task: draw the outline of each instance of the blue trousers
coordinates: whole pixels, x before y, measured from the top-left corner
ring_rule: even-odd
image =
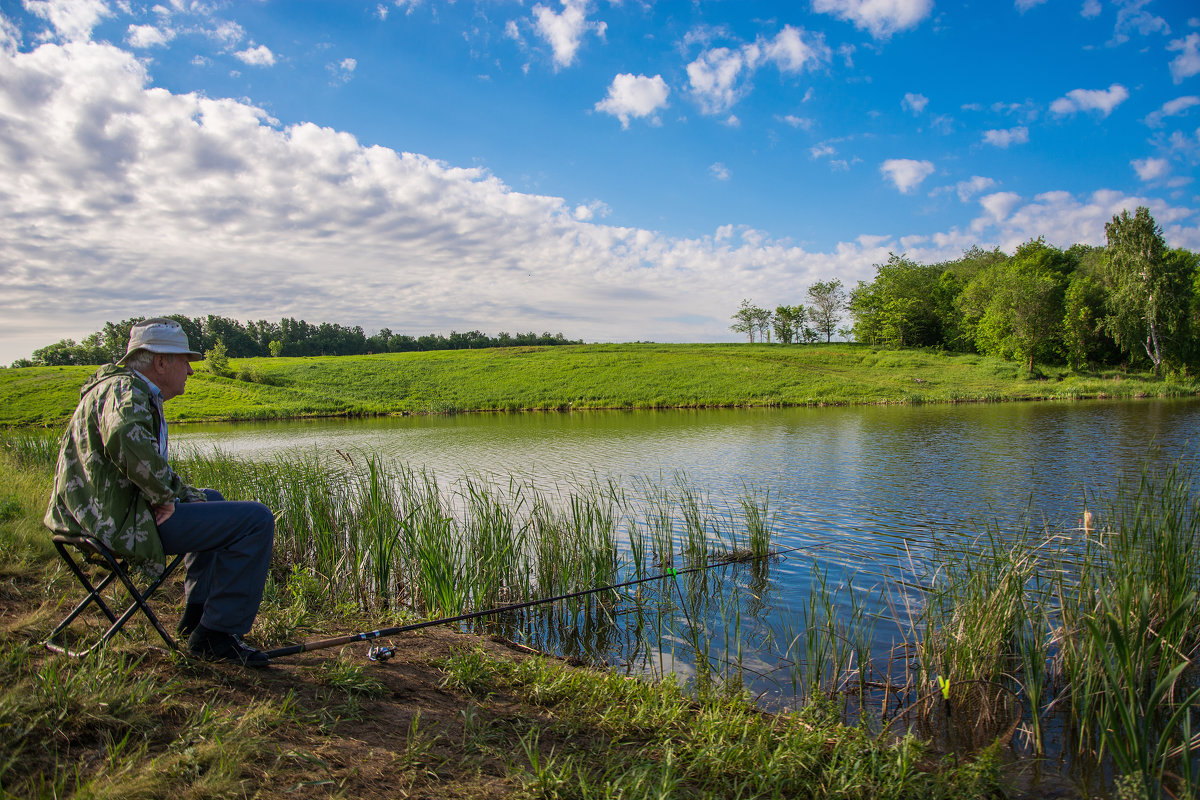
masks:
[[[248,501],[226,501],[217,490],[204,489],[209,502],[176,503],[174,514],[157,528],[166,555],[185,553],[187,603],[204,603],[204,613],[200,624],[213,631],[245,635],[251,628],[261,602],[273,547],[274,519],[270,509],[260,503]]]

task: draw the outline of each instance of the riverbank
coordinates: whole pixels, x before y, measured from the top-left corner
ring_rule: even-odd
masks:
[[[1192,396],[1200,392],[1200,380],[1184,377],[1157,378],[1147,373],[1125,373],[1115,369],[1075,374],[1063,367],[1042,367],[1039,375],[1030,377],[1021,365],[979,355],[877,349],[864,345],[641,344],[637,343],[423,352],[334,357],[232,359],[228,376],[215,375],[201,361],[184,394],[166,407],[171,421],[301,418],[305,417],[502,411],[787,406]],[[79,386],[94,372],[94,367],[32,367],[0,370],[0,426],[62,424],[77,403]]]
[[[1020,796],[1002,793],[997,747],[968,758],[938,758],[912,737],[897,740],[843,725],[834,706],[820,703],[786,714],[763,714],[737,686],[684,687],[673,681],[651,682],[578,666],[496,639],[434,628],[392,639],[398,654],[387,662],[367,662],[363,644],[304,654],[259,671],[201,663],[156,649],[157,637],[139,620],[97,657],[75,661],[48,654],[39,644],[81,591],[59,567],[40,519],[49,488],[49,468],[0,450],[0,793],[7,797],[373,797],[484,798],[517,797],[827,797],[958,798]],[[253,638],[317,639],[410,618],[405,611],[363,613],[325,598],[316,585],[282,565],[272,575]],[[172,629],[184,602],[178,579],[154,603]]]

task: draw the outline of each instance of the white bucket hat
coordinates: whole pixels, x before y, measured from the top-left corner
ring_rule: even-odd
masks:
[[[191,350],[186,334],[178,322],[165,318],[151,318],[138,323],[132,327],[126,353],[116,364],[123,365],[129,357],[140,349],[159,354],[187,354],[189,362],[204,358],[201,353]]]

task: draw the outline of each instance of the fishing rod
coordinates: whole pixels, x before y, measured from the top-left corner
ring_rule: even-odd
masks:
[[[802,545],[755,555],[751,554],[737,556],[691,568],[682,569],[668,568],[665,572],[652,576],[609,585],[471,612],[455,616],[309,642],[285,646],[265,651],[265,655],[270,659],[360,642],[364,642],[439,625],[455,623],[556,602],[606,591],[611,591],[665,578],[673,578],[733,564],[750,562],[783,555],[793,552],[824,547],[825,543]],[[394,655],[394,648],[380,648],[372,647],[369,656],[372,660],[384,661]]]

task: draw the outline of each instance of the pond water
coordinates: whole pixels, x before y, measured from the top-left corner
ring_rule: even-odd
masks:
[[[447,482],[466,474],[514,475],[546,488],[595,475],[628,483],[638,478],[669,482],[680,472],[717,502],[736,502],[747,486],[769,491],[779,545],[789,546],[811,540],[839,542],[838,552],[853,552],[858,567],[889,563],[928,543],[930,532],[975,534],[983,521],[1011,522],[1024,516],[1060,529],[1076,526],[1089,493],[1108,494],[1121,478],[1136,474],[1144,466],[1194,458],[1200,441],[1200,400],[1148,400],[1132,402],[1057,402],[953,405],[498,414],[478,414],[173,426],[172,443],[219,449],[254,459],[268,459],[281,452],[308,450],[336,458],[336,452],[372,452],[431,471]]]

